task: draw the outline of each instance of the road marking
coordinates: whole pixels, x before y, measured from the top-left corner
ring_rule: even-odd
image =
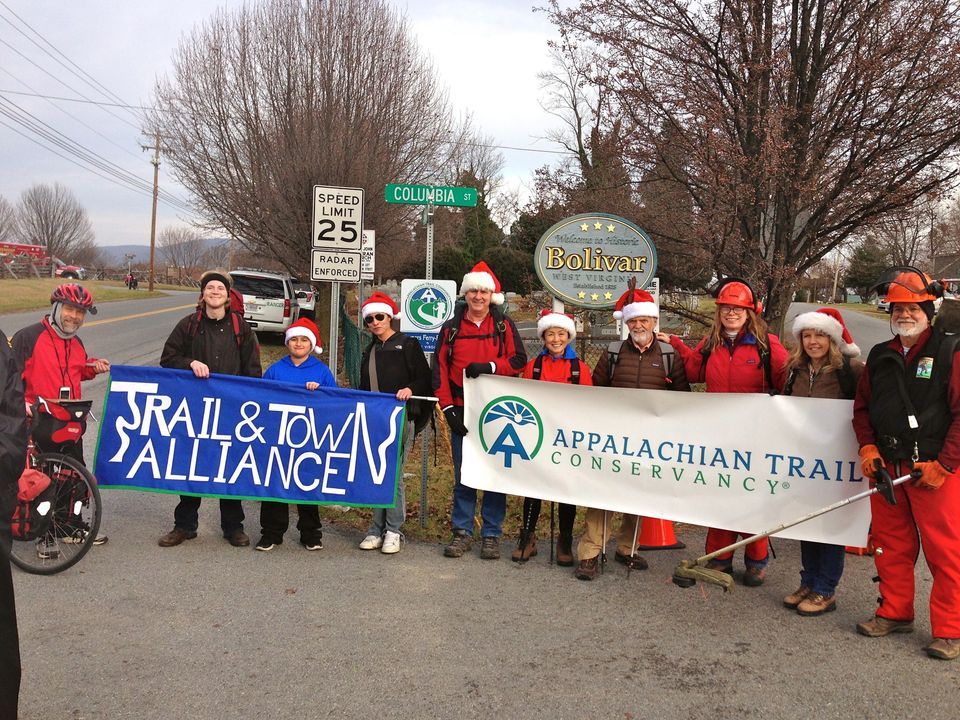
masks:
[[[89,327],[121,321],[139,318],[176,311],[178,311],[190,308],[195,308],[197,304],[189,304],[163,309],[128,315],[115,318],[99,320],[84,323],[83,327]]]

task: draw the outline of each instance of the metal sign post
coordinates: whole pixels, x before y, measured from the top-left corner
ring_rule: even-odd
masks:
[[[311,281],[331,281],[329,350],[328,363],[332,372],[336,378],[338,357],[340,282],[359,283],[361,274],[361,234],[363,226],[364,189],[354,188],[316,185],[313,189],[313,209],[311,231]]]
[[[385,202],[392,204],[424,205],[424,209],[421,216],[421,221],[426,227],[425,279],[429,281],[433,279],[434,226],[433,222],[435,206],[477,207],[478,193],[475,188],[400,184],[387,184],[384,192]],[[428,434],[423,433],[420,522],[422,528],[426,526],[427,514],[427,476],[429,445]],[[426,352],[428,362],[432,362],[432,352]]]

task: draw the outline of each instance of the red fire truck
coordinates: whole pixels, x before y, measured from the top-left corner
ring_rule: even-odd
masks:
[[[67,279],[85,279],[85,270],[81,267],[67,264],[58,258],[52,257],[48,254],[45,246],[23,243],[0,242],[0,254],[2,261],[8,263],[21,259],[30,261],[38,268],[49,267],[52,261],[55,267],[55,276]]]

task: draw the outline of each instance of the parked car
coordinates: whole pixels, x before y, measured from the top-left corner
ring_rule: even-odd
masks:
[[[234,288],[242,295],[244,303],[243,313],[244,317],[253,329],[259,332],[269,332],[284,333],[299,317],[299,308],[290,276],[269,272],[256,270],[238,269],[230,272]]]
[[[311,284],[293,281],[295,295],[299,309],[299,316],[308,318],[311,320],[316,320],[315,313],[317,294],[316,290]]]
[[[884,295],[877,296],[876,308],[878,312],[889,312],[889,304],[886,300]]]

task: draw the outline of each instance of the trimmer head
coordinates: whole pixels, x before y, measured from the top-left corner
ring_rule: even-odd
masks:
[[[735,585],[731,575],[717,570],[712,570],[697,564],[697,560],[682,560],[675,569],[672,578],[673,583],[680,587],[686,588],[693,587],[699,581],[721,586],[725,592],[731,591]]]

